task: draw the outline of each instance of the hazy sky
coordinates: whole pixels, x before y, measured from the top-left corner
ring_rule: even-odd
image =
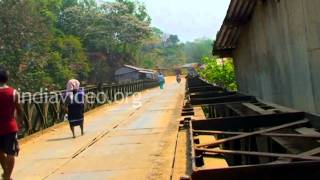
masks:
[[[230,0],[140,0],[140,2],[144,2],[147,8],[148,12],[152,19],[152,25],[157,27],[167,33],[172,34],[177,34],[181,40],[186,41],[191,41],[197,38],[207,37],[208,38],[215,38],[217,31],[219,30],[225,16]]]
[[[166,32],[172,34],[177,34],[181,40],[185,41],[189,41],[193,40],[197,38],[205,37],[214,39],[218,30],[219,30],[224,18],[227,11],[230,0],[140,0],[145,3],[149,13],[152,19],[152,25],[157,27]]]

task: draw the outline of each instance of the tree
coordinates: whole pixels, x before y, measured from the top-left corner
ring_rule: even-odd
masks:
[[[11,73],[11,83],[19,85],[22,88],[26,88],[30,77],[37,79],[39,75],[46,76],[42,69],[46,62],[46,55],[45,51],[51,36],[50,30],[47,27],[46,20],[37,9],[38,5],[33,1],[19,1],[4,0],[0,2],[0,63],[5,64],[9,71],[16,73]],[[35,73],[35,69],[39,69],[39,72]]]
[[[177,35],[170,35],[166,42],[169,46],[177,46],[177,45],[180,41]]]
[[[27,91],[38,91],[40,87],[45,88],[54,89],[63,88],[67,78],[74,77],[85,79],[90,69],[86,58],[86,54],[79,39],[69,36],[65,36],[58,26],[58,21],[64,1],[60,0],[32,0],[24,1],[20,0],[14,1],[8,0],[4,0],[0,2],[0,8],[1,12],[0,17],[0,63],[5,64],[9,71],[17,73],[11,73],[11,79],[10,84]],[[65,52],[69,48],[73,51]],[[66,46],[61,47],[62,44]]]
[[[50,62],[56,65],[58,71],[55,73],[51,67],[52,64],[49,64],[48,67],[49,71],[54,74],[61,73],[52,77],[57,78],[57,76],[62,76],[55,80],[57,82],[61,82],[65,83],[69,78],[76,78],[80,80],[85,81],[88,77],[88,75],[91,69],[85,52],[82,46],[80,39],[74,36],[65,36],[56,39],[54,43],[52,48],[54,57],[49,60],[56,60],[55,62],[51,61]],[[59,72],[59,67],[61,67]]]
[[[161,67],[171,68],[186,63],[187,59],[199,58],[201,54],[205,54],[203,48],[199,48],[192,54],[188,54],[187,46],[180,42],[177,35],[167,35],[157,28],[150,26],[151,19],[144,4],[133,0],[121,0],[109,1],[99,5],[93,0],[0,0],[0,64],[5,64],[13,74],[11,84],[28,91],[35,91],[42,87],[53,89],[63,88],[68,78],[76,78],[93,83],[111,81],[115,70],[123,64],[132,64],[148,68]]]
[[[81,41],[88,52],[89,56],[93,54],[100,54],[99,57],[103,57],[105,59],[97,59],[90,61],[93,67],[97,68],[91,79],[108,80],[111,78],[101,79],[95,72],[104,72],[106,76],[113,76],[113,71],[122,64],[138,64],[138,55],[144,41],[150,37],[150,18],[143,4],[129,0],[118,0],[114,2],[105,2],[98,7],[93,5],[89,6],[79,3],[73,6],[69,6],[62,11],[59,20],[59,28],[66,34],[80,37]]]
[[[200,70],[199,71],[200,76],[212,83],[214,83],[218,85],[226,88],[230,90],[235,90],[237,89],[237,85],[236,85],[234,68],[233,63],[231,59],[219,59],[216,57],[204,57],[203,56],[202,61],[204,64],[204,69]]]
[[[187,57],[187,62],[189,63],[200,62],[203,57],[212,57],[212,40],[210,39],[200,38],[202,39],[197,39],[194,41],[185,43],[185,50]]]

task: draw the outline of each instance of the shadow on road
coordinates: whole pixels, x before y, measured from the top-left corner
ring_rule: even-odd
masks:
[[[52,141],[61,141],[65,140],[74,139],[73,137],[66,137],[62,138],[48,139],[47,141],[51,142]]]

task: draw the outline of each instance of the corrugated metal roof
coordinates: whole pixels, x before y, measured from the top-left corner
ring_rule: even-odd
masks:
[[[137,67],[130,65],[123,65],[122,69],[123,68],[125,67],[126,68],[133,69],[135,73],[136,72],[147,74],[154,74],[157,72],[155,71],[150,69],[146,69],[138,67]],[[126,73],[133,73],[131,72],[120,72],[119,69],[115,72],[116,77],[118,75],[128,74]]]
[[[188,63],[190,64],[186,64],[182,66],[180,67],[182,68],[193,68],[199,66],[199,63]]]
[[[218,54],[222,56],[230,56],[231,52],[236,48],[237,44],[240,34],[242,25],[243,25],[249,21],[254,10],[257,0],[231,0],[228,11],[221,28],[217,35],[213,53]]]
[[[123,65],[126,67],[139,71],[152,73],[157,72],[151,69],[148,69],[137,67],[130,65]]]
[[[124,67],[125,67],[139,71],[143,68],[136,67],[131,65],[124,65]]]
[[[138,71],[141,73],[148,74],[155,74],[155,72],[153,71],[143,70]]]

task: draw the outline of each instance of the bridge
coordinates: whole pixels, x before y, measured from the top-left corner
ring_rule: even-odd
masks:
[[[190,76],[180,84],[175,81],[175,77],[167,77],[165,90],[159,89],[154,81],[140,81],[127,84],[109,84],[86,88],[87,96],[91,92],[107,94],[105,103],[101,103],[98,98],[91,102],[86,100],[85,129],[85,134],[80,136],[80,130],[76,131],[77,137],[73,138],[67,122],[63,121],[63,101],[37,103],[39,99],[63,94],[63,92],[46,93],[23,99],[24,117],[19,117],[21,151],[17,159],[13,177],[17,179],[165,179],[193,179],[197,180],[208,179],[256,179],[260,177],[267,179],[289,178],[294,179],[308,178],[309,179],[319,179],[320,155],[319,143],[320,134],[317,130],[319,126],[320,117],[301,111],[265,102],[256,97],[237,92],[232,92],[207,82],[199,78]],[[125,93],[129,96],[120,96]]]
[[[172,76],[167,78],[165,90],[159,90],[155,81],[140,81],[124,84],[104,84],[86,87],[86,94],[105,94],[85,103],[85,134],[81,136],[78,129],[76,139],[72,138],[68,125],[64,120],[63,91],[22,96],[23,117],[19,117],[21,151],[15,166],[13,177],[17,179],[189,179],[197,180],[208,179],[238,180],[249,179],[320,179],[320,119],[319,46],[319,16],[318,9],[320,0],[280,0],[269,1],[263,0],[231,0],[227,14],[215,41],[213,53],[223,58],[230,57],[234,60],[238,87],[238,92],[232,92],[197,77],[190,77],[178,85]],[[55,96],[59,97],[56,102],[37,101]]]
[[[80,130],[76,131],[77,137],[74,139],[66,122],[62,122],[49,127],[51,114],[56,114],[56,118],[63,112],[52,106],[59,107],[55,104],[36,104],[32,102],[24,104],[26,111],[31,111],[26,120],[31,124],[29,132],[35,131],[30,135],[28,135],[20,140],[21,146],[21,151],[17,159],[13,177],[16,179],[126,179],[129,177],[132,179],[169,179],[173,174],[173,165],[175,153],[180,113],[182,107],[185,87],[184,83],[180,84],[176,83],[174,77],[167,77],[166,87],[163,91],[157,88],[146,89],[154,86],[155,84],[148,85],[139,83],[130,85],[106,85],[101,89],[106,92],[114,92],[119,91],[123,92],[128,90],[141,91],[139,98],[132,96],[126,98],[127,100],[123,102],[113,102],[109,104],[99,105],[87,105],[88,112],[85,115],[85,134],[80,137]],[[92,91],[96,89],[90,88],[86,91]],[[136,106],[138,101],[141,106]],[[99,106],[95,108],[88,106]],[[29,129],[25,126],[23,129]]]

